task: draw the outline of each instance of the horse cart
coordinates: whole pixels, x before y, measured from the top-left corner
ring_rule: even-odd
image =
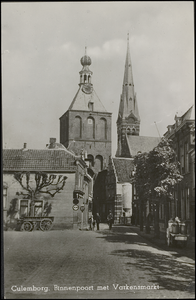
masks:
[[[168,227],[166,231],[166,238],[167,244],[169,247],[172,246],[179,244],[182,246],[180,247],[186,247],[188,239],[187,229],[187,225],[185,223],[181,222],[168,221]]]
[[[23,231],[27,231],[38,230],[47,231],[51,229],[53,224],[54,218],[53,216],[47,216],[44,207],[44,200],[34,200],[34,204],[32,206],[30,200],[26,199],[20,199],[18,205],[18,213],[17,226],[17,230]]]

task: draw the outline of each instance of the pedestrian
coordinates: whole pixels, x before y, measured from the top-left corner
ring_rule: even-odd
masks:
[[[110,209],[109,211],[109,215],[108,213],[107,219],[109,226],[109,230],[111,230],[113,222],[113,215]]]
[[[99,224],[101,220],[99,213],[97,213],[96,216],[96,217],[97,230],[99,230]]]
[[[92,230],[93,225],[92,222],[93,222],[92,218],[94,216],[92,216],[88,218],[90,219],[88,221],[89,225],[89,230]]]
[[[93,225],[92,229],[94,230],[96,221],[95,220],[93,216],[92,217],[92,227]]]

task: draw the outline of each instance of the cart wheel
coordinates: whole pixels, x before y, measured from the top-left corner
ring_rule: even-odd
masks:
[[[48,219],[45,219],[41,221],[40,224],[40,229],[43,231],[47,231],[51,229],[52,225],[52,221]]]
[[[31,231],[33,229],[33,225],[29,222],[24,222],[21,227],[21,231]]]

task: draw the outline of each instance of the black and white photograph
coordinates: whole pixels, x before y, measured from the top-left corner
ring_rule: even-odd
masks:
[[[195,299],[195,136],[194,1],[83,1],[19,2],[1,2],[2,123],[2,270],[1,299]]]

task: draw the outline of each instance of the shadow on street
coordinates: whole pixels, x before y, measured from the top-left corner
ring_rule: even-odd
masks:
[[[127,262],[127,268],[131,271],[132,266],[134,265],[141,270],[150,275],[154,278],[151,282],[159,282],[161,287],[165,288],[165,289],[174,291],[176,290],[180,291],[184,291],[192,293],[195,291],[195,280],[194,265],[189,265],[176,259],[181,254],[174,252],[177,249],[170,249],[166,251],[161,249],[144,238],[140,236],[133,232],[127,232],[125,228],[115,227],[111,230],[113,231],[105,230],[99,233],[103,236],[97,237],[98,238],[102,238],[109,242],[124,243],[130,245],[130,249],[112,251],[111,254],[117,256],[121,257],[130,258],[130,262]]]

